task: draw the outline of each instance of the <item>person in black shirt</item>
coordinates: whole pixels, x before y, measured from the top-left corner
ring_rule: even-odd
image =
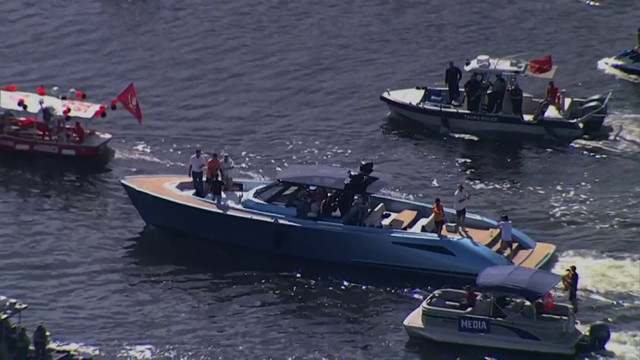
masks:
[[[512,106],[513,114],[515,115],[519,115],[522,119],[523,117],[522,111],[523,101],[523,93],[521,89],[518,84],[519,83],[515,83],[513,88],[510,93],[510,97]]]
[[[449,103],[456,101],[457,102],[460,94],[459,87],[459,83],[462,78],[462,72],[458,67],[454,66],[454,62],[449,62],[449,67],[445,73],[445,83],[448,87]]]
[[[480,91],[482,86],[480,82],[477,78],[477,74],[474,73],[470,79],[465,83],[464,87],[466,95],[467,101],[467,110],[474,112],[479,112],[480,109],[481,95]]]
[[[210,191],[212,195],[212,200],[216,202],[216,204],[220,204],[222,200],[222,190],[224,186],[224,184],[219,178],[218,172],[216,172],[212,174],[212,178],[210,184]]]
[[[569,298],[570,302],[573,307],[573,311],[577,314],[578,310],[577,299],[577,292],[578,286],[579,276],[576,270],[576,266],[570,266],[570,273],[569,294]]]
[[[501,74],[497,74],[493,86],[492,94],[494,97],[495,105],[495,109],[494,113],[498,113],[502,112],[503,102],[506,90],[506,82],[504,78],[503,78]]]

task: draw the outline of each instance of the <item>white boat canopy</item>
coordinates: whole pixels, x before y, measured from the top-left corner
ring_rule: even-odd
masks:
[[[63,115],[66,109],[70,109],[69,116],[73,118],[91,119],[97,115],[102,110],[104,110],[104,105],[96,104],[87,102],[72,100],[63,100],[56,97],[46,95],[42,96],[38,94],[18,91],[10,91],[0,90],[0,108],[17,111],[25,111],[34,114],[38,114],[44,107],[49,107],[55,110],[55,115],[59,116]],[[26,109],[19,105],[20,101],[26,105]]]

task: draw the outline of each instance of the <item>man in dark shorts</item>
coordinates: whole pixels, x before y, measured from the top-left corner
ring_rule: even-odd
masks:
[[[466,292],[466,297],[464,301],[460,303],[460,309],[462,310],[466,310],[475,306],[477,297],[471,286],[467,285],[464,288]]]
[[[454,194],[454,209],[456,212],[457,223],[456,224],[456,233],[460,230],[465,230],[466,210],[466,205],[470,197],[470,195],[466,193],[462,184],[458,184],[457,190]]]
[[[579,276],[576,270],[576,266],[572,265],[570,268],[569,294],[569,300],[573,308],[573,312],[577,314],[578,310],[577,297],[577,292],[578,286]]]

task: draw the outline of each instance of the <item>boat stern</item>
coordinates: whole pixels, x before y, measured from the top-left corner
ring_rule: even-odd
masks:
[[[407,334],[411,338],[423,338],[427,337],[424,331],[424,324],[422,320],[422,306],[423,302],[420,306],[415,309],[407,316],[403,322],[404,328]]]

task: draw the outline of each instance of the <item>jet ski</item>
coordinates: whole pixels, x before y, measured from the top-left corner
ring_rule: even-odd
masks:
[[[637,31],[637,44],[634,48],[621,51],[620,53],[613,57],[608,59],[603,59],[603,63],[608,66],[623,73],[628,75],[640,77],[640,27]]]

